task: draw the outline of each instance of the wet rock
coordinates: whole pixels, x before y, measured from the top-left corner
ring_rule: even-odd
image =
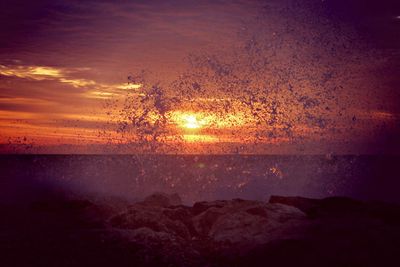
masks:
[[[118,228],[125,229],[136,229],[144,227],[148,228],[156,232],[162,232],[172,234],[181,237],[185,239],[190,239],[190,232],[182,220],[178,219],[173,219],[166,209],[162,207],[137,204],[134,204],[125,211],[111,218],[110,222],[111,226]]]
[[[97,232],[98,238],[105,245],[105,249],[114,249],[114,251],[107,251],[106,254],[115,253],[119,256],[125,256],[125,259],[117,258],[113,264],[101,264],[96,266],[121,266],[121,259],[124,264],[122,266],[182,266],[206,266],[202,258],[198,251],[193,248],[190,243],[173,233],[160,232],[146,227],[139,227],[141,228],[133,229],[109,228]],[[124,251],[126,255],[119,255],[120,251]],[[99,255],[101,258],[103,255]]]
[[[155,194],[141,202],[131,203],[118,200],[70,200],[36,203],[28,209],[30,221],[23,220],[18,211],[13,218],[11,209],[2,224],[10,228],[1,235],[11,241],[1,248],[9,254],[16,248],[9,247],[14,236],[26,241],[27,247],[24,251],[29,251],[37,245],[38,249],[31,253],[34,257],[46,250],[48,255],[56,255],[49,266],[55,266],[59,258],[69,259],[65,251],[76,247],[74,254],[80,257],[77,261],[91,262],[91,255],[86,255],[86,251],[96,251],[96,257],[104,257],[107,267],[115,263],[119,266],[201,266],[263,266],[267,263],[272,266],[400,266],[396,260],[400,252],[400,210],[398,206],[381,203],[362,202],[346,198],[311,199],[300,197],[284,197],[274,196],[267,202],[238,199],[201,202],[195,203],[192,207],[181,205],[177,195]],[[31,229],[27,232],[21,232],[21,229]],[[51,247],[47,244],[58,244]],[[19,223],[18,227],[11,228]],[[100,260],[98,266],[104,261]]]
[[[295,197],[275,196],[274,195],[270,197],[269,202],[270,203],[278,203],[286,205],[295,207],[299,209],[308,214],[311,212],[321,204],[321,200],[319,199],[313,199],[301,197]]]
[[[260,216],[266,218],[268,217],[267,213],[265,209],[261,207],[252,207],[248,209],[247,208],[246,212],[252,215],[255,215]]]
[[[194,227],[199,235],[204,236],[208,236],[208,234],[214,224],[219,218],[225,214],[233,213],[244,209],[249,208],[261,202],[241,200],[242,199],[236,199],[228,201],[225,200],[221,201],[201,202],[195,203],[192,209],[192,212],[194,216],[192,220]]]
[[[141,204],[145,205],[156,206],[165,207],[182,205],[182,201],[179,195],[175,193],[175,194],[155,193],[145,198],[141,203]]]
[[[327,217],[350,216],[359,215],[357,216],[365,215],[369,216],[371,209],[371,204],[367,204],[356,200],[344,197],[331,197],[323,199],[315,199],[300,197],[293,197],[271,196],[269,203],[279,203],[295,207],[305,212],[308,216],[312,218]]]
[[[224,214],[224,211],[219,208],[215,207],[211,207],[198,215],[192,219],[193,225],[196,232],[199,236],[204,237],[208,237],[209,232],[214,224],[218,219],[218,218]]]
[[[191,237],[195,237],[197,234],[196,230],[194,228],[192,221],[192,216],[191,207],[181,206],[172,206],[163,210],[163,214],[170,219],[174,221],[178,221],[184,224],[187,228],[189,232]]]
[[[221,242],[229,241],[230,243],[242,246],[246,246],[265,243],[277,238],[278,233],[291,230],[295,226],[302,224],[305,218],[305,214],[297,209],[289,209],[283,205],[275,204],[262,204],[254,205],[254,204],[250,207],[244,207],[234,211],[225,214],[216,221],[212,227],[209,234],[214,241]],[[257,214],[252,214],[247,211],[257,211]]]
[[[267,242],[275,236],[270,233],[279,230],[280,231],[293,226],[293,224],[300,224],[305,218],[305,214],[296,208],[284,205],[267,203],[255,201],[241,200],[233,200],[224,202],[218,201],[207,204],[202,203],[202,208],[209,207],[201,213],[193,217],[193,223],[196,230],[201,236],[209,238],[215,242],[220,242],[244,246],[252,245]],[[294,222],[289,222],[291,220]]]
[[[223,206],[227,205],[228,201],[224,200],[219,200],[215,201],[207,202],[208,201],[197,202],[193,205],[192,209],[192,213],[195,215],[197,215],[207,210],[208,209],[213,207],[218,208],[225,207]]]

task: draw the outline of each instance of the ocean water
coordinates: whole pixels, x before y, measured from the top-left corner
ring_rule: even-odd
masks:
[[[400,177],[399,172],[400,156],[376,156],[274,155],[74,155],[0,155],[0,202],[7,203],[36,199],[51,194],[75,194],[81,196],[103,196],[124,198],[130,200],[138,200],[154,192],[178,193],[186,204],[206,200],[241,198],[245,199],[266,200],[272,195],[299,196],[319,198],[333,196],[346,196],[364,200],[373,200],[400,203]]]

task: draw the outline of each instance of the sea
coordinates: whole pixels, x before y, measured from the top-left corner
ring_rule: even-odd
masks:
[[[14,203],[28,201],[48,196],[61,195],[75,195],[81,197],[108,197],[125,199],[131,201],[139,200],[155,192],[178,193],[182,199],[183,203],[189,205],[199,201],[236,198],[267,201],[271,195],[296,196],[319,198],[342,196],[369,201],[400,203],[400,157],[384,155],[238,155],[84,155],[53,155],[9,154],[0,156],[0,203]]]

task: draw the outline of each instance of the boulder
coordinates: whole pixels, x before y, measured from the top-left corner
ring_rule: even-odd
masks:
[[[322,266],[327,262],[331,262],[331,266],[362,266],[379,266],[377,263],[387,258],[393,260],[398,254],[400,231],[398,221],[400,214],[399,208],[392,205],[362,202],[346,198],[337,197],[318,200],[300,197],[284,197],[274,196],[267,202],[237,199],[199,202],[190,207],[179,205],[176,196],[170,200],[169,195],[156,194],[139,203],[135,203],[111,218],[109,224],[111,232],[121,234],[121,238],[128,241],[133,246],[139,249],[135,257],[152,257],[162,260],[155,265],[192,266],[259,266],[267,262],[274,266]],[[376,254],[362,252],[376,250]]]
[[[305,213],[312,218],[327,217],[350,216],[358,215],[359,216],[365,215],[370,216],[370,206],[365,203],[350,198],[342,197],[331,197],[323,199],[316,199],[301,197],[291,197],[275,196],[271,196],[269,202],[270,203],[278,203],[295,207],[301,210]]]
[[[127,210],[117,215],[113,216],[110,220],[110,225],[113,227],[123,229],[136,229],[145,227],[150,229],[156,232],[162,232],[178,236],[185,239],[190,239],[191,234],[189,230],[186,226],[184,222],[183,218],[173,218],[172,213],[165,210],[168,208],[156,206],[152,206],[139,204],[135,204],[130,206]]]
[[[204,238],[208,238],[216,242],[229,244],[237,246],[246,246],[264,243],[275,237],[271,233],[278,230],[286,230],[294,225],[299,224],[306,218],[305,214],[297,208],[284,205],[245,200],[234,200],[230,201],[219,201],[197,204],[197,208],[194,213],[196,214],[199,210],[203,209],[204,211],[193,217],[193,224],[198,234]]]
[[[147,197],[141,202],[140,203],[144,205],[156,206],[165,207],[182,205],[182,201],[180,197],[177,193],[172,194],[160,193],[155,193]]]

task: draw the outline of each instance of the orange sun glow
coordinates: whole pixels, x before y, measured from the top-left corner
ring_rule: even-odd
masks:
[[[184,119],[183,125],[185,128],[192,129],[197,129],[201,127],[203,123],[201,122],[203,121],[199,121],[195,115],[187,115],[183,116],[183,121]]]

